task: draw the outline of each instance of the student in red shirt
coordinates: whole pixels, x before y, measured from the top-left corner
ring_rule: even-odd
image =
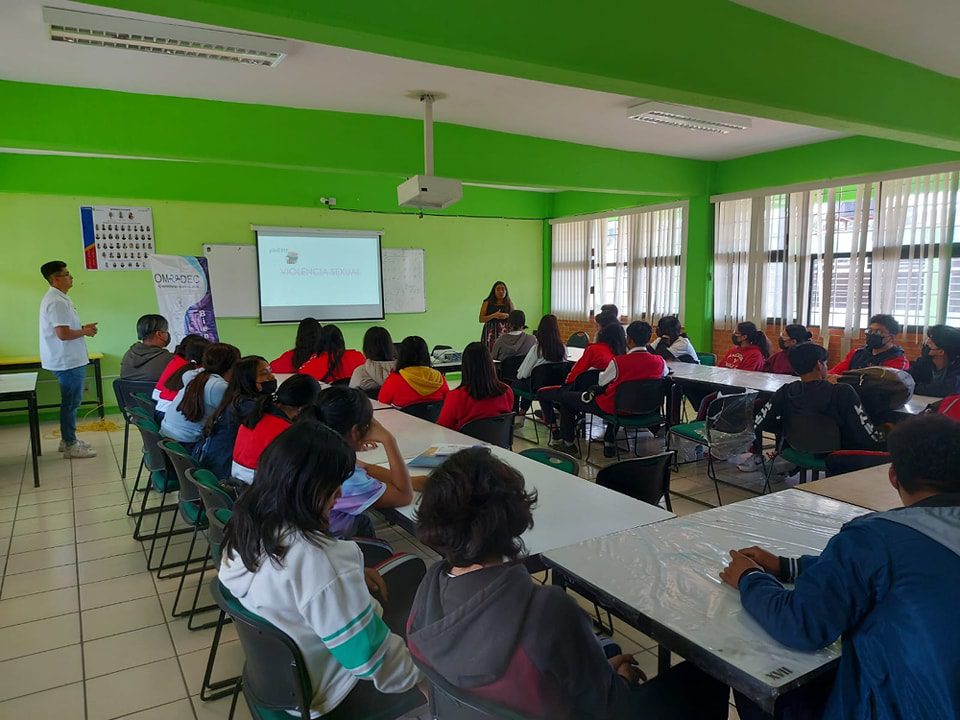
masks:
[[[330,324],[323,327],[320,332],[319,353],[299,368],[298,372],[311,376],[321,382],[331,384],[344,380],[349,381],[355,369],[364,364],[365,360],[363,354],[356,350],[345,348],[345,341],[341,330],[335,325]]]
[[[471,421],[513,412],[514,396],[512,389],[498,379],[491,355],[483,343],[474,342],[467,345],[462,354],[462,378],[460,386],[448,392],[436,424],[458,430]]]
[[[627,352],[613,358],[606,368],[601,372],[598,383],[603,391],[588,401],[583,398],[585,394],[578,391],[566,391],[562,394],[560,406],[560,440],[549,444],[566,453],[579,457],[579,450],[574,438],[576,420],[582,413],[613,414],[616,390],[624,382],[642,380],[663,379],[667,373],[667,367],[663,358],[648,351],[647,346],[652,335],[652,327],[644,321],[634,321],[627,328]],[[603,446],[605,456],[613,456],[615,451],[612,427],[608,425]]]
[[[175,349],[173,356],[161,374],[152,393],[152,397],[156,403],[156,412],[161,417],[183,386],[182,376],[187,370],[194,369],[199,366],[205,349],[210,343],[206,338],[195,334],[189,334],[184,337]]]
[[[264,396],[259,398],[252,412],[244,418],[238,430],[234,446],[231,473],[232,477],[246,484],[252,484],[260,456],[268,445],[281,433],[286,430],[305,408],[315,402],[320,390],[319,384],[312,377],[297,374],[289,378],[280,385],[275,396]]]
[[[294,347],[279,356],[270,363],[271,369],[274,373],[289,374],[295,373],[310,359],[320,351],[320,335],[322,326],[319,321],[311,317],[301,319],[297,330]]]
[[[802,343],[808,342],[812,339],[812,335],[803,324],[790,324],[785,326],[778,340],[780,350],[769,357],[764,365],[764,371],[769,373],[791,375],[796,375],[789,361],[788,350]]]
[[[402,408],[413,404],[442,402],[449,390],[445,377],[431,366],[430,356],[425,340],[418,336],[409,336],[403,340],[398,350],[398,357],[395,371],[388,376],[381,388],[378,397],[378,401]]]
[[[843,360],[829,370],[830,375],[839,375],[849,370],[877,366],[882,366],[905,371],[909,369],[909,362],[902,348],[896,345],[896,336],[902,331],[899,322],[891,315],[879,314],[871,317],[865,337],[866,343],[864,347],[851,350]]]
[[[770,355],[770,343],[765,334],[759,330],[753,322],[740,322],[732,336],[733,347],[728,351],[719,364],[720,367],[750,371],[763,371],[767,360]]]

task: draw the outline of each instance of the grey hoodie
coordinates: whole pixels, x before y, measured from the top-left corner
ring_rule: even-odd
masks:
[[[525,356],[529,351],[533,347],[537,344],[536,338],[521,331],[514,331],[505,333],[498,338],[495,343],[492,352],[493,360],[503,360],[510,357],[517,356]]]
[[[135,381],[151,381],[156,383],[172,357],[172,353],[165,348],[147,345],[142,342],[137,342],[128,349],[121,360],[120,373],[121,379]]]

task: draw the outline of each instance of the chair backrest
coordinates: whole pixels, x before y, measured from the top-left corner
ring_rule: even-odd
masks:
[[[649,456],[621,461],[600,470],[596,477],[596,483],[601,486],[621,493],[633,498],[652,505],[657,505],[669,492],[672,460],[674,453],[670,451]]]
[[[531,375],[531,387],[534,392],[544,387],[554,386],[563,384],[568,373],[568,363],[565,361],[553,363],[546,363],[539,365],[532,370]]]
[[[214,578],[210,586],[212,595],[216,603],[232,620],[244,652],[243,691],[257,705],[272,709],[297,710],[303,720],[309,720],[313,691],[306,664],[300,649],[289,636],[267,620],[247,610],[241,604],[218,579]]]
[[[586,348],[590,342],[589,337],[586,332],[579,331],[572,334],[568,339],[566,343],[567,347]]]
[[[127,413],[132,423],[136,417],[149,422],[155,423],[155,419],[154,415],[138,405],[127,405]]]
[[[205,468],[195,467],[184,470],[187,481],[191,483],[198,493],[205,507],[209,510],[221,508],[231,510],[235,501],[231,494],[222,488],[215,474]]]
[[[583,392],[599,384],[600,369],[591,369],[583,372],[576,377],[573,384],[574,385],[573,389],[579,392]]]
[[[507,413],[495,416],[473,420],[460,428],[459,432],[474,438],[505,449],[512,449],[514,413]]]
[[[442,407],[442,403],[436,402],[424,402],[413,404],[400,408],[402,412],[419,418],[431,422],[435,423],[439,416]]]
[[[709,404],[705,424],[704,433],[710,446],[710,453],[716,459],[724,459],[743,452],[755,441],[754,416],[754,408],[758,393],[754,391],[741,391],[725,396],[720,395]]]
[[[568,454],[548,448],[535,447],[521,451],[519,454],[541,463],[575,476],[579,475],[580,466],[577,460]]]
[[[499,376],[502,381],[509,382],[514,382],[517,378],[517,372],[525,357],[524,355],[516,355],[501,360],[498,366]]]
[[[187,470],[198,469],[197,461],[192,457],[188,451],[177,442],[169,439],[162,439],[158,443],[161,450],[165,453],[174,469],[179,483],[180,491],[179,500],[181,504],[192,503],[199,505],[201,501],[200,496],[195,484],[187,477]]]
[[[232,515],[232,511],[224,508],[216,508],[212,509],[208,507],[206,511],[208,522],[207,534],[212,556],[216,566],[219,567],[222,557],[222,550],[225,534],[225,528]]]
[[[801,452],[816,454],[823,454],[842,449],[840,428],[835,419],[829,415],[813,413],[805,414],[786,413],[783,418],[783,426],[782,441],[790,447]]]
[[[152,473],[166,473],[169,469],[173,472],[166,455],[160,448],[159,444],[163,439],[158,426],[153,420],[142,417],[137,413],[133,413],[131,420],[140,432],[143,444],[144,462],[146,469]]]
[[[698,353],[699,363],[704,366],[716,366],[716,354],[712,353]]]
[[[432,718],[456,718],[456,720],[483,720],[489,718],[498,718],[506,720],[531,720],[528,717],[476,697],[468,692],[454,686],[435,670],[414,657],[414,662],[427,678],[430,684],[431,696],[430,701]]]
[[[661,412],[665,394],[666,385],[662,379],[650,379],[646,380],[638,380],[626,381],[618,385],[615,390],[614,405],[614,413],[621,416],[630,415],[647,415]]]
[[[155,384],[149,381],[142,381],[124,380],[120,378],[115,378],[112,384],[118,407],[128,423],[130,422],[129,410],[134,407],[138,406],[138,401],[131,396],[135,393],[145,393],[149,396]]]
[[[156,410],[156,401],[153,400],[152,395],[152,388],[145,391],[135,391],[130,393],[130,397],[136,405],[142,408],[152,416]]]

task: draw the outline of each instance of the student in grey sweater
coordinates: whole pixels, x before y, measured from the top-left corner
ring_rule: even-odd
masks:
[[[165,348],[170,342],[171,336],[168,330],[168,322],[162,315],[148,314],[140,317],[137,322],[137,332],[138,342],[130,346],[121,360],[120,377],[124,380],[157,382],[172,357],[172,353]]]
[[[514,309],[509,313],[506,332],[498,338],[494,345],[492,352],[493,359],[499,361],[510,357],[527,355],[530,349],[537,344],[536,338],[524,332],[527,327],[525,321],[525,313],[521,310]]]

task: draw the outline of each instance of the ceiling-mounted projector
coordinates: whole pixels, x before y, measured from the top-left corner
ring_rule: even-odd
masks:
[[[399,185],[397,189],[398,202],[400,206],[421,209],[443,209],[461,200],[463,195],[461,181],[452,179],[437,177],[433,175],[434,164],[433,159],[433,128],[432,107],[435,97],[430,94],[421,94],[420,99],[424,104],[424,174],[414,176]]]

